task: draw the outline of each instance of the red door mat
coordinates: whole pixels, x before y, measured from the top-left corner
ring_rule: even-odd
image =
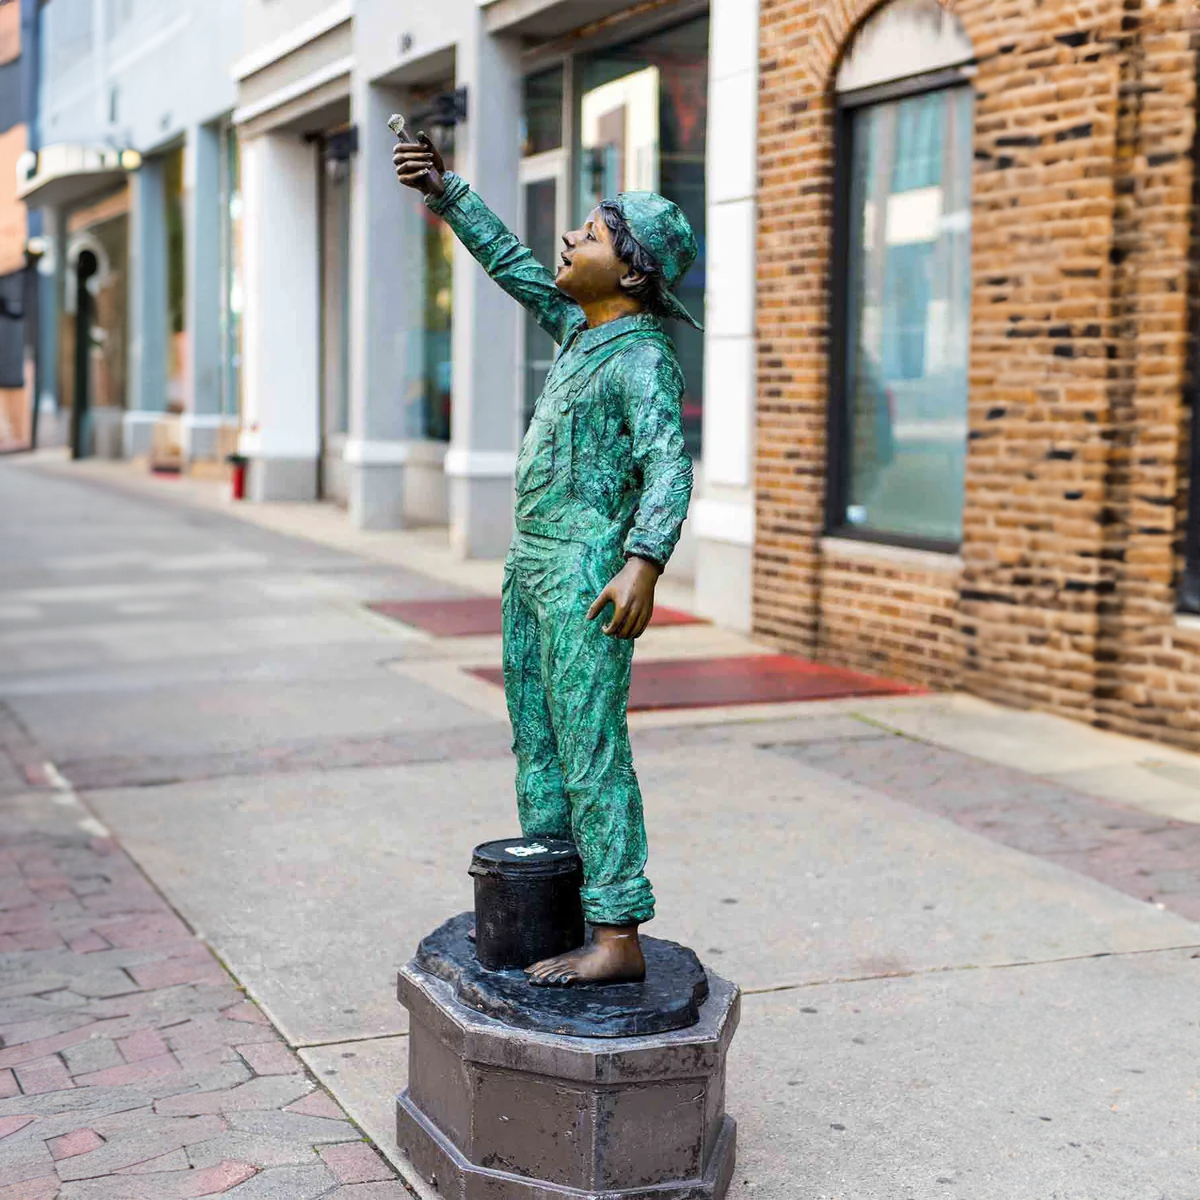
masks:
[[[502,632],[500,599],[493,597],[474,597],[465,599],[397,602],[389,601],[376,602],[366,605],[371,611],[439,637],[498,635]],[[702,619],[680,610],[658,606],[651,621],[654,627],[663,627],[707,623]]]
[[[841,668],[822,665],[787,655],[733,657],[654,661],[634,663],[629,708],[630,712],[837,699],[842,698],[920,694],[923,689]],[[504,685],[500,668],[476,668],[469,673],[496,685]]]

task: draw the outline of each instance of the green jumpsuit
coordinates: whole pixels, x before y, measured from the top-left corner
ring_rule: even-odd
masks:
[[[632,554],[665,566],[679,538],[691,495],[693,471],[680,424],[683,378],[672,346],[657,317],[644,312],[589,329],[580,306],[556,288],[553,277],[457,175],[446,173],[444,196],[427,200],[492,278],[523,305],[560,346],[517,458],[515,536],[506,562],[503,590],[504,678],[517,764],[516,797],[524,836],[572,839],[584,862],[583,907],[589,923],[620,925],[650,920],[654,913],[653,891],[644,873],[647,851],[641,794],[633,767],[626,716],[634,642],[601,632],[611,608],[595,622],[585,619],[590,605]]]

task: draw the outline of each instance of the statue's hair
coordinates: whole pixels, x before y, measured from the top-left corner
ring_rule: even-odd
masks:
[[[617,202],[613,200],[605,200],[597,207],[611,233],[614,252],[627,267],[644,275],[644,279],[632,288],[627,289],[627,294],[640,302],[645,310],[660,316],[667,314],[661,300],[662,272],[657,261],[635,238]]]

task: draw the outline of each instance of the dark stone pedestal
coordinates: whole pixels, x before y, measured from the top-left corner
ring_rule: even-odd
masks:
[[[706,976],[707,996],[698,1006],[698,1020],[688,1028],[639,1036],[578,1037],[514,1026],[468,1007],[455,992],[460,984],[431,974],[413,961],[400,971],[398,991],[411,1019],[409,1086],[397,1102],[397,1141],[418,1175],[448,1200],[717,1200],[726,1195],[735,1160],[735,1124],[724,1112],[725,1061],[738,1022],[740,993],[717,975]],[[636,1011],[640,984],[578,990],[578,997],[622,991]],[[544,995],[565,995],[528,987],[531,1002]]]
[[[491,971],[480,965],[468,936],[473,914],[465,913],[447,922],[421,941],[415,960],[416,967],[451,984],[456,998],[467,1007],[518,1028],[577,1037],[627,1037],[661,1033],[694,1025],[700,1018],[700,1010],[708,994],[708,978],[694,951],[675,943],[643,936],[642,944],[647,964],[647,978],[640,983],[564,988],[533,987],[522,969]]]

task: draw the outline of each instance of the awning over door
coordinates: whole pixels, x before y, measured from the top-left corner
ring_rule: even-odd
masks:
[[[30,209],[76,205],[91,199],[121,184],[131,170],[136,170],[141,164],[141,155],[136,151],[70,144],[56,144],[38,150],[29,165],[27,175],[19,172],[17,195]]]

